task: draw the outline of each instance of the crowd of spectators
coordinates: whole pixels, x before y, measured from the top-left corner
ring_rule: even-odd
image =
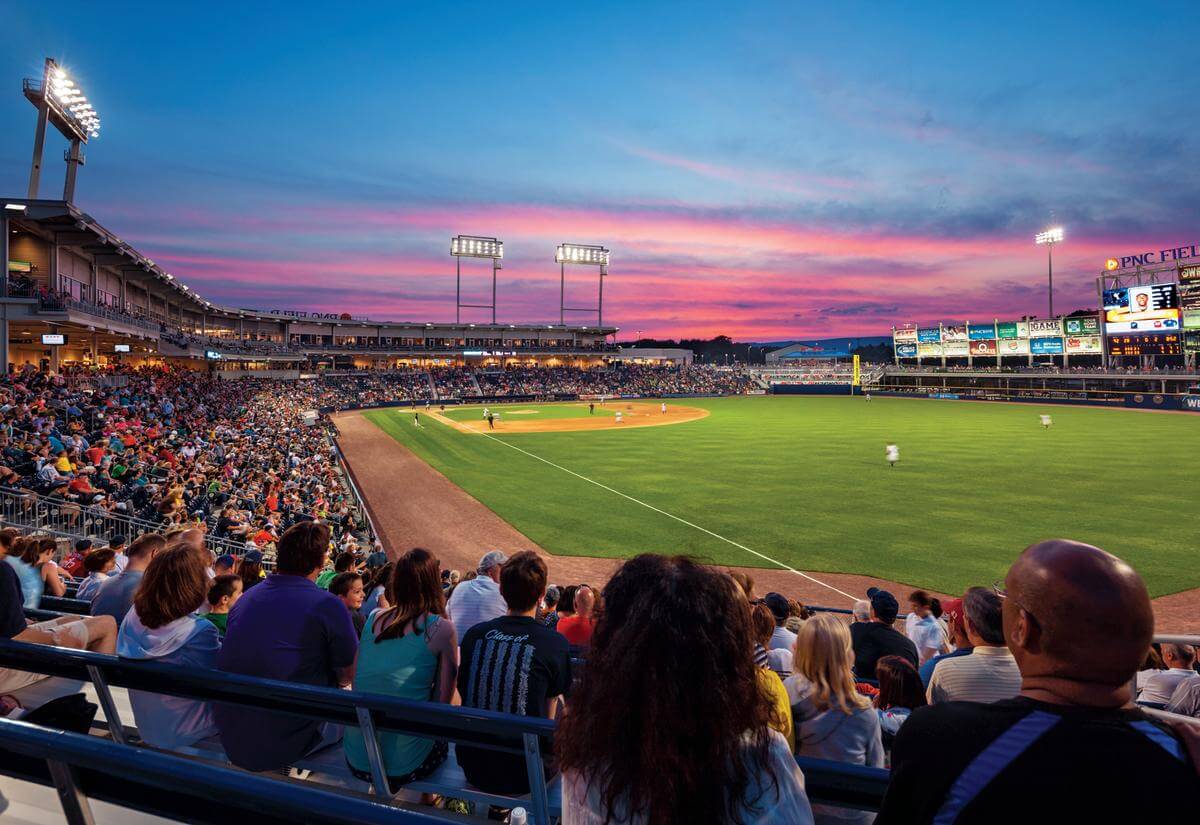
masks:
[[[144,535],[122,550],[124,570],[100,582],[92,616],[31,624],[21,615],[24,550],[42,540],[0,530],[0,614],[4,637],[275,679],[559,720],[555,751],[545,770],[563,775],[564,822],[857,822],[1014,821],[1036,819],[1134,820],[1146,794],[1198,787],[1196,730],[1147,716],[1138,703],[1196,715],[1200,691],[1195,649],[1185,644],[1150,645],[1154,625],[1145,586],[1129,565],[1095,547],[1062,540],[1033,545],[1019,556],[1003,582],[942,601],[921,590],[909,594],[903,623],[896,595],[874,587],[854,607],[852,621],[827,612],[811,613],[775,591],[757,598],[751,577],[678,558],[644,554],[622,564],[604,587],[551,585],[545,561],[533,552],[488,552],[465,577],[419,547],[390,562],[383,553],[340,550],[329,522],[306,518],[280,536],[274,572],[264,577],[252,559],[215,559],[197,529]],[[133,692],[130,699],[141,738],[156,747],[183,751],[205,740],[247,771],[280,771],[315,752],[340,746],[352,774],[370,781],[368,753],[359,731],[260,710]],[[892,778],[880,815],[810,802],[794,755],[891,770]],[[449,756],[446,744],[420,736],[386,733],[379,742],[391,793],[432,774]],[[530,792],[524,758],[461,746],[455,756],[470,785],[496,795]],[[25,704],[39,679],[3,670],[0,689]],[[116,551],[78,547],[59,567],[101,556],[106,570]],[[1088,794],[1062,793],[1063,788],[1087,781]]]
[[[0,487],[19,494],[38,494],[27,506],[49,508],[61,522],[82,532],[104,514],[126,517],[161,530],[187,525],[210,532],[214,538],[269,550],[283,530],[302,519],[323,518],[332,523],[338,539],[352,534],[359,520],[343,488],[325,426],[305,426],[300,415],[319,400],[313,386],[295,382],[285,387],[267,379],[215,380],[207,373],[172,367],[150,367],[89,373],[83,370],[54,376],[27,369],[0,379]],[[89,588],[114,571],[97,565]],[[119,385],[89,378],[120,376]]]

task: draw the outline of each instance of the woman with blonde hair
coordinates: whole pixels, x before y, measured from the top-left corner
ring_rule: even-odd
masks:
[[[870,701],[856,691],[852,667],[854,659],[848,628],[834,614],[820,613],[801,624],[794,649],[792,676],[785,680],[793,715],[797,755],[875,767],[884,767],[884,759],[879,718]],[[813,805],[816,823],[872,823],[875,814],[856,810]]]

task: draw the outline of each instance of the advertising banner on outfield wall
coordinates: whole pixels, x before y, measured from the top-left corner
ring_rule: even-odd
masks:
[[[947,326],[943,325],[941,339],[943,343],[950,342],[960,342],[968,340],[966,325],[951,325]]]
[[[969,343],[966,341],[956,341],[954,342],[946,342],[942,344],[943,354],[948,357],[967,357],[969,353]]]
[[[1097,335],[1101,334],[1100,320],[1098,316],[1077,316],[1063,319],[1064,328],[1066,335],[1084,336]]]
[[[1042,337],[1044,338],[1034,338],[1030,340],[1031,353],[1035,355],[1049,355],[1062,354],[1064,351],[1064,343],[1062,338]]]
[[[1028,323],[1024,322],[1001,322],[997,324],[997,337],[1000,339],[1025,339],[1029,337]]]
[[[943,352],[941,343],[922,342],[917,344],[919,357],[942,357]]]
[[[973,357],[988,356],[995,356],[998,352],[997,341],[993,340],[975,340],[970,342],[970,354]]]
[[[941,342],[941,332],[940,328],[924,328],[918,330],[918,342],[926,343]]]
[[[1026,338],[1001,338],[997,343],[1000,356],[1026,356],[1030,354],[1029,340]]]
[[[1032,320],[1028,322],[1029,338],[1050,337],[1061,337],[1063,333],[1062,321],[1058,319],[1046,319],[1044,320]],[[1034,352],[1038,352],[1035,347]]]
[[[1102,338],[1098,335],[1089,335],[1087,336],[1068,336],[1065,340],[1065,349],[1068,354],[1102,354]]]
[[[918,356],[918,344],[914,343],[897,343],[895,346],[896,355],[901,358],[914,358]]]
[[[968,335],[969,339],[973,341],[982,340],[990,340],[996,338],[996,327],[994,323],[991,324],[969,324]]]
[[[916,328],[898,328],[893,331],[893,336],[894,342],[898,344],[903,343],[916,343],[918,340]]]

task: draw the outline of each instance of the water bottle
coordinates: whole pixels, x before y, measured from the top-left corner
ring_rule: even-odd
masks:
[[[510,812],[509,821],[508,819],[509,825],[527,825],[528,819],[526,810],[522,807],[516,807]]]

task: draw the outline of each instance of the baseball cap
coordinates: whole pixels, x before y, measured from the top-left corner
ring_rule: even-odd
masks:
[[[877,617],[882,621],[889,623],[895,620],[899,611],[899,604],[893,594],[880,588],[872,587],[867,590],[867,596],[870,601],[872,609]]]
[[[261,563],[263,559],[263,554],[257,550],[249,550],[243,557],[243,561],[251,563]]]
[[[218,557],[214,563],[214,567],[226,567],[231,568],[234,566],[236,559],[231,555],[225,554]]]
[[[74,545],[76,552],[83,553],[91,549],[93,545],[92,539],[85,539],[87,538],[76,541]]]
[[[480,560],[477,571],[483,573],[495,566],[502,565],[508,561],[507,555],[502,550],[494,550],[485,554]]]
[[[941,602],[942,612],[942,617],[946,619],[947,623],[952,626],[956,626],[961,629],[965,628],[963,602],[961,598],[951,599]]]
[[[771,592],[766,594],[763,601],[776,619],[786,619],[790,613],[790,606],[788,600],[783,596],[776,592]]]

